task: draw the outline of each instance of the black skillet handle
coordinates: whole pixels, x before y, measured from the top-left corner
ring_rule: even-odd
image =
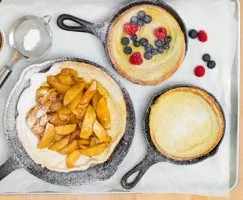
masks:
[[[10,156],[6,162],[0,166],[0,181],[2,180],[11,173],[16,170],[20,168],[21,168],[18,162],[11,156]]]
[[[106,22],[98,24],[89,22],[87,21],[76,17],[68,14],[61,14],[57,19],[57,23],[58,27],[64,30],[68,31],[83,32],[92,34],[98,37],[102,42],[104,44],[106,40],[105,35],[106,32],[108,27],[108,23]],[[70,26],[65,23],[65,21],[70,21],[74,22],[78,24],[78,26]]]
[[[131,189],[136,186],[136,185],[140,180],[149,168],[153,165],[161,161],[158,158],[157,160],[157,156],[152,149],[149,148],[147,153],[144,159],[132,169],[123,176],[120,183],[121,183],[122,187],[126,189]],[[139,173],[135,177],[132,182],[128,182],[129,177],[130,177],[137,172]]]

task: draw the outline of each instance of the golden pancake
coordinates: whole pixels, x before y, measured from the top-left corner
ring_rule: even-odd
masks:
[[[142,4],[131,8],[126,11],[114,21],[113,26],[111,26],[108,36],[108,52],[110,56],[111,61],[120,74],[121,74],[126,78],[134,83],[145,85],[156,85],[162,83],[175,73],[181,64],[185,56],[185,52],[186,46],[184,35],[179,24],[173,16],[163,8],[154,5]],[[130,22],[131,17],[136,16],[139,11],[145,11],[146,15],[150,15],[152,18],[152,22],[141,27],[137,33],[138,39],[144,38],[148,39],[149,44],[151,44],[155,49],[155,42],[157,38],[154,33],[156,28],[163,27],[167,29],[167,35],[172,37],[169,50],[165,50],[163,54],[159,54],[155,56],[150,60],[146,60],[144,57],[145,51],[144,46],[136,47],[130,41],[129,47],[131,47],[133,53],[140,52],[142,56],[143,62],[141,65],[132,65],[129,59],[131,55],[124,54],[124,47],[121,43],[121,39],[124,37],[129,37],[124,30],[124,24]]]
[[[159,97],[151,108],[149,119],[150,134],[153,142],[159,151],[169,157],[178,160],[185,160],[198,158],[212,151],[219,142],[223,135],[225,126],[224,117],[219,105],[211,95],[199,89],[190,87],[179,87],[166,92]]]

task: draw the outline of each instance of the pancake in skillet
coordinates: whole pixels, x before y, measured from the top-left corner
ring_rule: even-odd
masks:
[[[162,153],[174,159],[181,160],[185,160],[197,158],[207,154],[216,146],[222,137],[224,131],[225,125],[223,114],[218,104],[212,96],[202,90],[190,87],[179,87],[166,92],[159,97],[156,102],[151,108],[149,123],[151,138],[157,149]]]
[[[158,6],[143,4],[144,5],[135,6],[125,12],[113,22],[115,23],[110,29],[108,36],[108,50],[112,63],[119,73],[132,82],[143,85],[156,85],[162,83],[172,75],[174,74],[181,64],[184,58],[186,45],[184,35],[176,19],[168,12],[164,9]],[[136,31],[136,25],[134,26],[130,21],[137,17],[139,20],[139,14],[142,13],[152,18],[147,18],[148,22],[147,24],[145,18],[139,22],[145,25],[138,25],[138,30]],[[148,44],[152,45],[155,52],[150,48],[145,43],[141,42],[142,37],[148,40]],[[136,44],[139,48],[134,45],[134,38],[132,38],[132,33],[135,32],[137,37],[136,41],[141,44]],[[132,57],[136,53],[140,54],[140,58],[131,62]],[[125,41],[125,46],[122,40],[124,38],[129,38],[129,44]],[[162,34],[156,35],[156,30],[161,31]],[[145,55],[147,52],[152,54],[152,59],[150,54]],[[160,38],[161,42],[156,43]],[[163,34],[163,29],[167,33]],[[137,64],[132,64],[134,62]]]

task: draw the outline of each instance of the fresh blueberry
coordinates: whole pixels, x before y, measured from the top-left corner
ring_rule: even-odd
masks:
[[[144,21],[140,20],[138,20],[137,25],[140,27],[144,26]]]
[[[154,48],[152,50],[152,54],[155,55],[159,54],[158,53],[158,50]]]
[[[140,40],[140,44],[145,47],[146,45],[147,47],[148,42],[149,41],[145,38],[141,38]]]
[[[204,54],[202,58],[203,61],[205,62],[209,62],[211,60],[211,56],[208,54]]]
[[[198,36],[198,32],[194,29],[193,29],[189,31],[189,37],[193,39],[197,38]]]
[[[151,60],[153,56],[151,52],[147,52],[144,54],[144,58],[147,60]]]
[[[153,48],[154,47],[150,44],[148,44],[145,48],[146,53],[147,52],[151,52]]]
[[[164,43],[169,44],[170,43],[172,39],[171,36],[167,36],[164,40]]]
[[[163,43],[163,41],[161,40],[157,40],[156,39],[155,44],[157,47],[162,47]]]
[[[212,69],[216,67],[216,62],[212,60],[207,63],[207,67],[210,69]]]
[[[136,16],[131,17],[131,21],[130,19],[131,23],[137,24],[138,20],[138,17]]]
[[[131,40],[133,41],[137,40],[137,35],[135,34],[131,36]]]
[[[133,44],[135,47],[139,47],[140,46],[140,42],[136,40],[136,41],[133,42]]]
[[[145,11],[139,11],[137,16],[138,16],[139,19],[144,19],[145,16],[145,14],[146,16]]]
[[[163,47],[164,50],[168,50],[170,48],[169,44],[164,44]]]
[[[146,15],[144,18],[144,22],[148,24],[152,22],[152,17],[150,15]]]
[[[124,53],[127,54],[131,54],[132,52],[132,48],[127,46],[127,47],[124,48]]]
[[[158,50],[158,51],[159,54],[163,54],[164,52],[164,51],[163,47],[159,47]]]
[[[121,41],[122,45],[127,46],[130,42],[129,38],[125,37],[124,38],[123,37]]]

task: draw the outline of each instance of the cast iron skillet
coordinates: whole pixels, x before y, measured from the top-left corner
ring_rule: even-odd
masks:
[[[176,19],[180,26],[184,34],[186,46],[186,49],[185,54],[186,54],[188,47],[187,29],[185,24],[182,19],[176,11],[171,7],[165,3],[161,0],[135,0],[126,5],[115,12],[115,13],[111,18],[106,21],[102,23],[91,23],[79,18],[75,17],[71,15],[65,14],[60,15],[57,19],[57,24],[61,29],[69,31],[84,32],[88,33],[93,34],[98,37],[103,44],[104,46],[106,55],[113,67],[113,68],[117,70],[115,66],[113,64],[110,57],[108,49],[108,35],[113,26],[113,22],[121,15],[126,11],[131,8],[135,6],[144,4],[155,5],[160,7],[166,10]],[[78,24],[80,25],[78,26],[70,26],[66,24],[65,25],[65,21],[72,21]]]
[[[71,186],[82,185],[94,182],[108,179],[115,173],[119,165],[125,157],[132,143],[135,129],[135,115],[133,105],[130,97],[127,91],[117,78],[116,78],[106,69],[95,63],[86,60],[74,58],[62,58],[60,59],[48,61],[39,64],[35,64],[25,69],[21,76],[19,81],[12,91],[8,100],[4,115],[4,129],[10,148],[10,156],[6,162],[0,167],[0,181],[12,172],[20,168],[24,168],[33,175],[42,180],[59,185]],[[19,140],[16,128],[16,117],[18,116],[17,109],[18,100],[23,91],[30,85],[30,78],[33,73],[46,72],[53,64],[57,63],[68,62],[66,61],[80,62],[90,64],[101,69],[114,79],[121,89],[123,93],[126,105],[127,113],[126,126],[124,135],[109,159],[104,163],[96,165],[84,171],[77,171],[66,173],[51,171],[35,163],[29,156],[23,147],[21,141]]]
[[[150,135],[149,122],[149,117],[151,109],[151,107],[162,94],[170,90],[181,87],[187,87],[196,88],[204,91],[208,93],[218,104],[223,115],[224,125],[225,123],[225,116],[223,111],[222,108],[217,100],[213,95],[202,89],[201,88],[188,85],[178,85],[163,91],[155,95],[151,100],[146,111],[144,121],[144,125],[143,129],[145,134],[145,136],[147,143],[147,152],[145,158],[137,165],[127,173],[125,174],[121,180],[121,184],[123,188],[127,189],[131,189],[136,186],[136,185],[148,169],[153,165],[160,162],[167,162],[178,165],[189,165],[197,163],[202,161],[210,157],[214,156],[217,152],[222,141],[225,133],[225,126],[224,128],[222,136],[220,140],[213,150],[207,154],[197,158],[189,160],[178,160],[170,158],[158,151],[155,145],[154,145]],[[134,173],[138,173],[132,182],[129,182],[128,180]]]

